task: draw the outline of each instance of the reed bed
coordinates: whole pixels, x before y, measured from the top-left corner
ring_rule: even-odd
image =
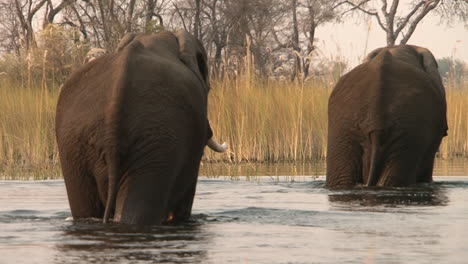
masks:
[[[286,162],[297,163],[322,160],[326,157],[327,129],[327,101],[333,85],[323,81],[295,82],[267,80],[256,77],[254,73],[245,73],[234,78],[227,77],[212,81],[212,87],[209,97],[209,118],[216,138],[229,144],[229,151],[223,155],[206,150],[203,162],[206,164],[214,162],[229,163]],[[59,89],[48,89],[47,85],[40,83],[36,86],[29,87],[0,76],[0,175],[14,175],[18,172],[40,178],[60,175],[57,146],[55,141],[54,122],[55,108]],[[449,131],[440,148],[441,158],[468,157],[468,86],[454,86],[447,87],[447,96]]]
[[[455,86],[448,86],[446,95],[447,101],[447,115],[449,131],[448,132],[448,136],[443,139],[440,148],[440,155],[442,158],[457,157],[468,157],[468,84],[463,87],[461,85]]]
[[[36,178],[41,176],[46,170],[50,175],[50,169],[58,167],[58,153],[55,138],[54,122],[56,101],[57,101],[58,91],[49,91],[45,85],[40,84],[36,87],[23,88],[19,83],[0,79],[0,174],[7,175],[15,175],[19,169],[21,173],[28,172]]]
[[[213,87],[209,99],[209,117],[215,136],[221,141],[227,141],[230,149],[224,156],[205,151],[205,159],[209,161],[252,162],[305,161],[323,159],[326,155],[326,147],[327,125],[326,117],[328,96],[330,92],[330,86],[320,82],[310,82],[306,83],[296,82],[285,82],[265,80],[246,76],[233,80],[227,79],[213,82]]]

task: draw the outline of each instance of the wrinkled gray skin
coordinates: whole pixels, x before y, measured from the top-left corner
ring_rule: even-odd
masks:
[[[416,183],[431,182],[434,158],[442,139],[447,131],[445,91],[438,72],[436,61],[428,49],[415,46],[401,45],[377,49],[369,54],[364,63],[356,67],[340,79],[330,96],[328,110],[328,142],[326,186],[332,188],[346,188],[358,185],[377,186],[405,186]]]
[[[62,87],[57,107],[56,124],[56,135],[66,187],[72,214],[75,219],[92,217],[138,225],[157,224],[186,220],[190,217],[200,162],[204,147],[209,142],[213,143],[212,133],[207,117],[208,71],[205,51],[199,41],[184,30],[175,33],[165,32],[150,35],[130,34],[124,37],[116,52],[105,55],[90,62],[71,76]],[[218,152],[226,148],[218,144]]]

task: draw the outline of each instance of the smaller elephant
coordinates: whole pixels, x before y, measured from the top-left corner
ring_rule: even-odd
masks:
[[[430,51],[421,47],[409,45],[399,45],[376,49],[369,54],[363,63],[344,75],[338,82],[330,95],[328,109],[328,124],[327,169],[326,186],[332,188],[352,187],[357,185],[376,186],[407,186],[411,184],[431,182],[435,155],[443,137],[447,135],[446,103],[445,92],[438,70],[437,62]]]

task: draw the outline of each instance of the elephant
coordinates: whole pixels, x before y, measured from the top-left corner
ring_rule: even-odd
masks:
[[[218,152],[224,152],[227,148],[226,143],[220,144],[214,138],[207,115],[207,101],[210,88],[206,52],[200,42],[187,31],[180,30],[173,33],[168,31],[152,34],[128,34],[122,39],[115,52],[107,54],[88,63],[71,75],[62,86],[56,110],[56,139],[71,212],[74,219],[87,218],[102,218],[103,223],[114,222],[135,225],[156,225],[188,220],[191,213],[201,159],[206,145]]]
[[[447,135],[448,125],[447,126],[445,89],[439,74],[436,60],[428,49],[411,45],[397,45],[377,49],[371,52],[362,63],[340,78],[330,94],[328,108],[328,130],[326,186],[330,188],[349,188],[355,186],[408,186],[414,184],[432,182],[432,173],[435,156],[443,137]]]

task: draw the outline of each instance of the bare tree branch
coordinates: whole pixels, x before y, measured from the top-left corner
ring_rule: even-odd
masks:
[[[406,44],[407,42],[414,32],[418,24],[429,12],[435,8],[436,8],[440,1],[441,0],[429,0],[425,3],[424,7],[422,11],[415,19],[410,25],[408,30],[401,40],[399,44]]]
[[[377,21],[380,26],[385,32],[387,31],[387,27],[383,24],[377,12],[364,9],[362,6],[363,5],[371,0],[365,0],[356,5],[352,2],[348,0],[344,2],[354,7],[345,12],[346,13],[351,11],[358,10],[368,15],[376,17]]]
[[[128,8],[127,19],[127,23],[126,32],[132,32],[133,16],[135,4],[136,0],[130,0]]]
[[[180,10],[176,3],[173,3],[173,5],[175,9],[175,11],[179,16],[182,22],[183,26],[185,30],[189,31],[189,30],[186,25]]]
[[[399,3],[399,0],[393,0],[392,5],[388,14],[392,17],[395,17],[398,7]]]
[[[421,3],[418,3],[404,19],[400,22],[398,22],[396,31],[395,32],[395,37],[397,37],[406,26],[409,21],[414,14],[418,11],[420,7],[424,5],[424,2],[419,2]]]
[[[52,0],[47,0],[47,5],[49,9],[48,13],[46,15],[46,20],[44,21],[43,28],[48,24],[53,22],[56,15],[63,10],[66,6],[71,4],[75,2],[77,0],[63,0],[58,6],[54,8],[53,5]]]

